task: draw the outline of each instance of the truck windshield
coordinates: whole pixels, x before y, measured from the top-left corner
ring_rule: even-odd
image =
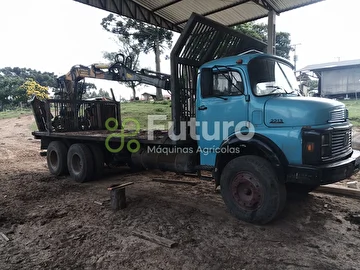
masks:
[[[284,63],[272,58],[259,58],[252,60],[249,64],[248,69],[249,73],[250,81],[253,93],[257,96],[273,95],[282,94],[299,94],[299,85],[296,79],[293,69],[288,65]]]

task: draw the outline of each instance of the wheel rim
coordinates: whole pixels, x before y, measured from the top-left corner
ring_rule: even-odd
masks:
[[[51,151],[50,154],[50,158],[49,158],[51,166],[53,167],[57,167],[58,163],[58,156],[56,152],[57,151]]]
[[[261,204],[262,198],[262,188],[257,178],[252,174],[248,172],[239,172],[234,178],[231,184],[231,192],[233,197],[235,201],[239,207],[245,210],[255,210],[259,208]]]
[[[72,160],[71,164],[74,172],[77,174],[81,173],[83,167],[83,163],[79,155],[75,154],[74,154],[72,158]]]

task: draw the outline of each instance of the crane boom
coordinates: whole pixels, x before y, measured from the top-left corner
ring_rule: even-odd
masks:
[[[132,63],[130,56],[125,58],[121,53],[115,57],[115,62],[106,64],[93,64],[89,66],[79,65],[73,66],[68,73],[58,78],[60,90],[59,96],[60,95],[64,98],[75,100],[81,100],[83,92],[78,82],[86,78],[91,78],[108,80],[122,82],[138,82],[166,90],[170,90],[170,75],[151,71],[150,70],[142,69],[138,71],[131,69]]]

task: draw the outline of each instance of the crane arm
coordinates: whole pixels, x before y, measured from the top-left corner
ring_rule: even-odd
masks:
[[[58,82],[62,93],[65,93],[71,99],[79,100],[82,98],[83,90],[79,88],[78,82],[83,79],[89,78],[101,79],[122,82],[137,82],[149,85],[166,90],[170,90],[170,75],[151,71],[144,69],[137,71],[131,69],[131,58],[127,57],[126,60],[123,55],[117,55],[115,63],[103,64],[93,64],[89,66],[77,65],[72,67],[68,73],[58,78]]]

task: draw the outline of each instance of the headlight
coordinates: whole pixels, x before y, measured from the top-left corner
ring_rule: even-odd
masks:
[[[302,149],[303,151],[302,156],[303,164],[313,165],[318,164],[321,162],[321,148],[322,142],[326,142],[327,138],[322,138],[322,134],[316,130],[310,129],[303,129],[302,134],[302,145],[303,145]]]

